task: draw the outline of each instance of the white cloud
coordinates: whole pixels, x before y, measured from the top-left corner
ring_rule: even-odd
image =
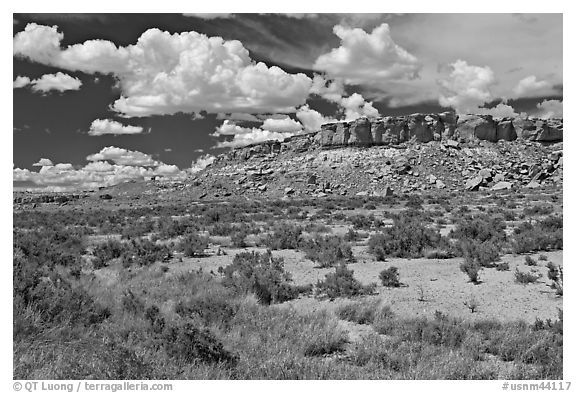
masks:
[[[341,45],[330,52],[319,56],[314,65],[314,69],[325,71],[332,77],[338,77],[350,84],[367,84],[380,83],[387,80],[408,79],[413,79],[417,77],[421,66],[417,58],[395,43],[392,38],[388,24],[384,23],[374,29],[370,34],[359,28],[350,28],[340,25],[334,26],[333,31],[341,40]]]
[[[204,169],[209,165],[213,163],[216,158],[215,156],[210,154],[205,154],[207,155],[203,155],[196,159],[196,160],[191,166],[188,171],[192,173],[195,173]]]
[[[15,80],[13,82],[13,88],[22,88],[30,84],[31,82],[30,78],[25,76],[17,76]]]
[[[32,90],[36,91],[45,92],[52,90],[56,90],[62,92],[70,90],[79,90],[82,84],[80,80],[69,75],[61,72],[57,72],[56,74],[46,74],[39,78],[31,82]]]
[[[270,118],[265,120],[261,127],[262,129],[267,130],[273,132],[280,132],[285,133],[287,132],[294,133],[298,132],[302,130],[302,124],[288,117],[283,118],[279,119]]]
[[[273,132],[266,130],[262,130],[257,128],[253,128],[248,132],[237,134],[236,133],[231,141],[224,141],[218,142],[215,148],[223,148],[228,147],[233,148],[245,146],[270,140],[277,140],[281,141],[293,135],[292,133],[287,133]]]
[[[514,108],[506,104],[501,103],[494,107],[489,109],[487,108],[479,108],[473,112],[477,114],[482,114],[491,115],[494,117],[502,118],[507,117],[515,117],[519,114],[515,112]]]
[[[37,188],[55,191],[69,191],[83,189],[93,189],[104,186],[110,186],[131,180],[146,180],[156,176],[160,179],[184,179],[187,175],[185,171],[181,171],[177,166],[155,161],[153,166],[148,166],[149,162],[142,158],[150,156],[140,152],[134,152],[116,148],[105,148],[99,153],[88,156],[87,161],[93,161],[76,169],[71,163],[59,163],[55,165],[43,165],[38,172],[31,171],[27,169],[13,168],[13,182],[31,182]],[[42,159],[36,164],[45,164],[50,160]],[[102,160],[112,160],[114,164]],[[140,163],[143,165],[134,165]]]
[[[489,66],[482,67],[470,65],[465,61],[458,60],[450,65],[452,70],[450,74],[444,79],[439,80],[438,82],[442,90],[439,100],[440,105],[453,108],[459,113],[475,113],[478,107],[490,101],[494,98],[489,88],[496,83],[495,75]]]
[[[55,165],[53,163],[50,159],[45,158],[41,158],[38,162],[33,164],[33,166],[41,166],[39,167],[46,166],[51,166]]]
[[[514,93],[516,97],[542,96],[551,93],[552,85],[551,83],[545,80],[537,80],[536,76],[532,75],[519,81],[517,85],[514,89]]]
[[[563,101],[555,100],[545,100],[537,104],[537,111],[533,115],[537,117],[545,119],[554,118],[563,118]]]
[[[321,125],[329,121],[333,121],[333,119],[324,117],[322,114],[312,109],[307,105],[305,105],[297,109],[296,116],[302,124],[305,131],[310,132],[320,131]]]
[[[345,120],[354,120],[360,117],[375,117],[379,116],[378,110],[373,107],[371,102],[366,102],[364,98],[359,93],[355,93],[350,96],[341,99],[340,104],[344,110],[345,116]]]
[[[133,151],[111,146],[103,148],[99,153],[97,153],[87,156],[87,161],[105,161],[109,160],[114,162],[115,164],[127,166],[158,166],[159,162],[152,159],[152,157],[147,154],[137,151]]]
[[[56,26],[50,27],[31,23],[13,38],[14,55],[24,57],[34,61],[68,70],[116,75],[123,95],[111,105],[114,110],[127,116],[142,116],[172,114],[180,112],[195,113],[205,110],[210,113],[240,112],[245,113],[286,113],[295,111],[295,107],[305,103],[312,81],[304,74],[290,74],[275,66],[269,67],[263,63],[255,63],[249,56],[248,50],[238,41],[227,41],[219,37],[210,37],[194,32],[170,33],[156,29],[149,29],[140,36],[136,44],[120,47],[107,40],[91,40],[61,49],[60,44],[64,34],[58,32]]]
[[[139,126],[132,126],[130,125],[126,126],[116,121],[108,119],[95,119],[91,124],[88,134],[92,136],[98,136],[108,134],[116,135],[129,134],[138,134],[142,132],[143,128]]]

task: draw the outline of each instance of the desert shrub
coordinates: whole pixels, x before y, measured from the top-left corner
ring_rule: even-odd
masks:
[[[176,303],[175,312],[179,315],[185,318],[199,318],[205,325],[215,325],[219,327],[228,327],[238,310],[238,305],[234,291],[229,288],[213,285],[187,298]]]
[[[361,237],[359,233],[353,229],[351,228],[350,227],[344,236],[344,240],[348,242],[353,242],[359,240]]]
[[[399,278],[398,267],[392,266],[388,268],[383,270],[379,274],[379,278],[383,286],[388,287],[399,287],[401,284]]]
[[[548,259],[548,257],[546,255],[542,254],[541,254],[538,256],[538,260],[543,261],[547,261]]]
[[[359,215],[354,215],[349,217],[349,219],[352,224],[354,229],[369,229],[371,228],[374,221],[374,217],[373,215],[365,216],[367,215],[357,214]]]
[[[179,244],[179,250],[183,252],[185,256],[190,257],[196,256],[200,256],[204,254],[205,250],[208,246],[208,240],[206,237],[198,235],[196,232],[187,232]]]
[[[538,275],[532,274],[528,272],[525,272],[521,271],[517,268],[516,267],[515,274],[515,281],[518,283],[523,284],[527,284],[534,283],[541,277]]]
[[[246,238],[246,234],[240,231],[238,231],[233,233],[231,237],[231,241],[233,246],[239,248],[243,248],[247,247]]]
[[[477,214],[479,215],[466,216],[457,222],[455,229],[450,232],[449,237],[463,241],[467,240],[471,240],[482,243],[489,241],[496,244],[500,244],[506,240],[506,236],[505,231],[506,225],[500,218],[485,214]]]
[[[552,204],[535,204],[535,205],[523,208],[523,213],[527,216],[544,215],[548,215],[554,212],[554,208]]]
[[[562,249],[563,245],[563,223],[561,217],[553,216],[549,216],[533,224],[529,222],[524,222],[514,229],[511,243],[514,253],[526,253],[536,251],[543,251],[557,249]]]
[[[386,256],[410,258],[421,257],[425,249],[435,247],[442,245],[441,237],[438,231],[427,228],[420,221],[401,218],[396,218],[392,227],[382,229],[382,231],[371,236],[368,241],[369,251],[376,256],[378,260],[382,260]]]
[[[409,195],[407,202],[405,204],[406,207],[411,209],[415,209],[419,210],[423,208],[422,203],[423,205],[424,201],[419,195],[417,195],[411,194],[413,195]]]
[[[537,266],[537,264],[536,260],[532,258],[533,257],[527,255],[526,257],[525,255],[525,265],[528,266]]]
[[[122,308],[131,314],[135,315],[139,315],[143,313],[145,309],[145,302],[139,297],[134,294],[130,289],[126,289],[122,296],[121,302]]]
[[[499,271],[509,271],[510,269],[509,263],[507,262],[503,262],[496,265],[496,270]]]
[[[460,264],[460,270],[468,275],[471,283],[478,284],[479,282],[479,273],[482,267],[478,262],[472,259],[465,258],[465,261]]]
[[[313,222],[308,224],[304,227],[305,231],[309,233],[328,233],[332,231],[332,229],[328,226],[321,223]]]
[[[366,286],[362,285],[353,275],[353,271],[347,268],[346,264],[340,263],[335,269],[334,273],[328,273],[323,281],[318,281],[316,287],[316,294],[322,296],[326,296],[331,299],[334,299],[338,297],[350,297],[373,294],[375,289],[375,284],[371,284]]]
[[[264,245],[272,250],[289,249],[297,249],[301,240],[302,229],[300,226],[287,224],[277,224],[272,228],[272,233],[266,236],[263,240]]]
[[[125,224],[122,228],[121,235],[122,239],[127,239],[138,238],[143,236],[153,231],[154,229],[154,223],[152,220],[145,218],[140,218],[142,219],[135,220]]]
[[[476,240],[459,240],[454,247],[456,253],[462,256],[467,260],[473,261],[482,267],[488,267],[486,268],[494,267],[496,262],[500,261],[499,249],[495,242],[491,240],[490,241],[480,242]]]
[[[304,251],[307,258],[316,263],[322,268],[334,266],[336,264],[341,262],[350,263],[354,263],[355,261],[350,245],[337,236],[315,236],[313,239],[301,242],[301,249]]]
[[[117,240],[110,239],[105,242],[97,244],[94,248],[93,253],[95,258],[92,262],[95,269],[99,269],[107,266],[109,261],[120,257],[126,249],[127,247]]]
[[[218,340],[207,329],[200,329],[189,322],[167,326],[162,336],[162,344],[169,356],[191,363],[198,361],[210,363],[218,363],[233,366],[239,361],[237,356],[224,348],[223,344]]]
[[[145,238],[140,239],[131,239],[126,251],[121,254],[123,267],[128,267],[134,264],[141,266],[147,266],[158,261],[167,261],[172,255],[169,249],[164,245],[160,245]]]
[[[223,285],[231,287],[242,293],[251,293],[255,294],[259,301],[264,304],[268,304],[279,303],[297,298],[302,293],[308,293],[312,288],[308,286],[296,286],[289,284],[292,280],[290,274],[284,270],[284,262],[283,258],[274,258],[270,250],[265,253],[243,252],[235,255],[233,263],[224,268]]]

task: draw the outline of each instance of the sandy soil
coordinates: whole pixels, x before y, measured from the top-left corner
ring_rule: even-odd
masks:
[[[531,267],[524,265],[524,255],[504,255],[501,260],[510,264],[510,271],[498,271],[494,269],[484,269],[480,274],[481,283],[477,285],[468,282],[468,277],[458,269],[462,259],[456,258],[445,260],[423,259],[396,259],[392,258],[385,262],[378,262],[368,253],[366,246],[355,246],[353,250],[358,262],[349,265],[357,279],[366,284],[378,281],[378,273],[389,266],[398,266],[400,279],[404,286],[399,288],[384,288],[379,283],[377,297],[382,298],[384,304],[390,304],[396,314],[403,317],[420,316],[433,316],[436,310],[466,319],[477,319],[494,318],[505,321],[522,319],[532,323],[535,319],[558,318],[558,308],[562,308],[562,298],[558,298],[550,286],[551,282],[547,277],[546,261],[537,261],[539,266]],[[296,284],[315,283],[334,269],[317,269],[312,261],[307,260],[302,252],[291,250],[273,251],[273,254],[285,258],[285,269],[291,273]],[[171,274],[201,269],[207,273],[211,271],[217,275],[218,266],[228,266],[235,254],[245,250],[225,248],[227,255],[198,258],[183,258],[182,262],[174,261],[169,264]],[[325,308],[332,309],[349,300],[340,298],[333,301],[319,300],[311,296],[284,303],[280,307],[295,307],[301,310],[311,311]],[[524,285],[515,282],[514,273],[516,266],[522,271],[533,270],[542,274],[537,283]],[[556,264],[562,264],[562,251],[542,252],[549,260]],[[472,313],[465,304],[471,297],[475,299],[479,305],[476,312]],[[246,250],[265,251],[258,248],[248,248]],[[539,253],[532,256],[537,260]],[[422,293],[424,300],[420,301]]]

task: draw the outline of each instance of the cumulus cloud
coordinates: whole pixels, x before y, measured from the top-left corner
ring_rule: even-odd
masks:
[[[227,41],[220,37],[210,37],[192,31],[172,34],[158,29],[149,29],[140,36],[136,44],[120,47],[107,40],[91,40],[64,48],[60,47],[63,36],[55,26],[45,26],[31,23],[13,38],[13,55],[69,70],[90,73],[113,74],[118,80],[122,96],[112,104],[112,109],[126,116],[142,116],[172,114],[180,112],[193,113],[204,111],[211,113],[283,113],[294,112],[296,107],[305,104],[313,80],[301,73],[290,74],[275,66],[269,67],[263,63],[255,63],[249,56],[248,50],[238,40]]]
[[[109,119],[95,119],[91,124],[88,134],[92,136],[98,136],[108,134],[116,135],[131,134],[138,134],[143,132],[143,128],[139,126],[132,126],[130,125],[126,126],[116,121]]]
[[[58,72],[55,74],[46,74],[37,79],[33,80],[25,76],[17,76],[13,83],[13,88],[22,88],[27,86],[31,86],[32,90],[38,92],[47,92],[52,90],[56,90],[62,92],[70,90],[79,90],[82,84],[80,80],[62,72]]]
[[[360,117],[376,117],[380,115],[377,109],[373,107],[371,102],[365,101],[364,97],[357,93],[355,93],[350,96],[341,99],[340,104],[344,111],[345,116],[345,120],[354,120]]]
[[[507,117],[514,117],[518,116],[518,115],[512,106],[505,104],[501,103],[496,106],[492,108],[478,108],[474,113],[481,114],[491,115],[494,117],[502,118]]]
[[[52,166],[54,165],[52,161],[49,159],[45,158],[41,158],[38,162],[33,164],[33,166],[40,166],[38,167],[47,166]]]
[[[41,188],[54,191],[68,191],[84,189],[93,189],[104,186],[110,186],[132,180],[146,180],[156,177],[160,180],[169,179],[179,180],[184,179],[187,175],[185,171],[181,171],[177,166],[154,161],[154,165],[145,165],[151,163],[142,157],[150,157],[144,153],[128,151],[123,149],[109,147],[96,154],[90,155],[86,158],[90,162],[83,166],[76,168],[71,163],[60,163],[53,165],[51,161],[43,158],[33,166],[41,166],[41,169],[37,172],[19,168],[13,168],[13,182],[28,182],[34,184],[35,188]]]
[[[150,155],[137,151],[133,151],[112,146],[103,148],[99,153],[97,153],[87,156],[87,161],[112,161],[116,164],[126,166],[158,166],[159,162],[153,159]]]
[[[563,118],[563,101],[555,100],[545,100],[537,104],[537,110],[534,116],[545,119],[554,118]]]
[[[451,73],[444,79],[438,81],[441,88],[441,94],[439,100],[440,105],[453,108],[459,113],[474,113],[477,109],[485,103],[490,101],[494,98],[489,88],[496,83],[495,75],[491,68],[487,66],[483,67],[468,65],[467,61],[458,60],[451,64]]]
[[[262,129],[273,132],[287,132],[294,133],[298,132],[302,130],[302,124],[288,117],[284,117],[279,119],[271,118],[265,120],[261,127]]]
[[[46,74],[39,78],[31,82],[32,90],[42,92],[47,92],[52,90],[56,90],[62,92],[70,90],[79,90],[82,84],[80,80],[69,75],[61,72],[57,72],[56,74]]]
[[[13,88],[22,88],[30,84],[31,83],[31,79],[29,77],[23,76],[17,76],[15,80],[13,82]]]
[[[343,83],[341,79],[329,80],[320,75],[315,75],[312,82],[311,93],[318,95],[327,100],[336,103],[339,107],[340,111],[344,114],[346,120],[353,120],[363,116],[370,117],[375,117],[379,116],[378,110],[374,108],[372,102],[366,101],[364,97],[359,93],[355,93],[348,97],[344,97],[345,91]]]
[[[293,135],[292,133],[273,132],[256,128],[252,128],[250,131],[239,134],[235,134],[233,139],[229,141],[222,141],[218,142],[215,148],[235,148],[254,144],[266,141],[273,140],[283,141],[285,139]]]
[[[544,94],[549,93],[552,87],[551,83],[545,80],[537,80],[536,76],[532,75],[519,81],[517,85],[514,89],[514,93],[516,97],[539,96],[546,95]]]
[[[338,77],[350,84],[370,84],[388,80],[407,79],[417,78],[421,65],[417,58],[395,43],[392,38],[388,24],[384,23],[374,29],[370,34],[359,28],[350,28],[340,25],[334,26],[333,31],[341,40],[340,46],[318,57],[314,65],[315,69],[327,72],[331,77]]]
[[[204,169],[215,161],[216,157],[213,155],[209,154],[205,154],[196,159],[196,160],[191,166],[188,171],[192,173],[195,173],[200,171]]]
[[[308,107],[308,105],[304,105],[297,110],[296,116],[303,126],[305,131],[309,132],[320,131],[321,125],[329,121],[333,121],[333,119],[324,117],[322,114]]]

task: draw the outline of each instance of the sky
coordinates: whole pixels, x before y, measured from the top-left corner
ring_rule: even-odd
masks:
[[[209,164],[219,154],[232,148],[270,139],[281,140],[290,135],[317,131],[323,122],[352,120],[362,116],[371,117],[452,110],[458,113],[483,113],[501,117],[519,115],[562,118],[563,92],[562,14],[433,14],[13,14],[13,188],[64,191],[96,188],[130,180],[156,178],[182,180]]]

